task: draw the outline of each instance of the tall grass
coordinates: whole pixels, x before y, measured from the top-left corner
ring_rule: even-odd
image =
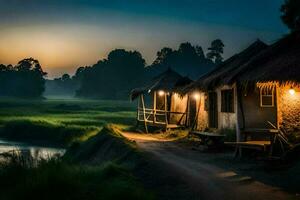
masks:
[[[99,131],[98,127],[91,126],[87,126],[67,125],[56,123],[50,123],[46,121],[40,120],[42,121],[22,120],[17,120],[15,121],[11,121],[5,124],[0,130],[0,135],[3,137],[15,140],[28,141],[32,140],[49,141],[52,143],[62,145],[68,145],[75,141],[80,141],[84,140],[89,137],[95,135]]]
[[[66,146],[73,144],[64,158],[55,157],[47,160],[36,160],[18,155],[0,160],[0,199],[7,200],[24,199],[65,200],[132,199],[153,199],[153,195],[144,189],[131,173],[138,156],[130,144],[123,141],[122,137],[112,128],[102,128],[107,123],[115,123],[115,127],[127,128],[135,123],[135,107],[127,102],[115,101],[70,100],[22,101],[10,99],[0,100],[0,137],[22,141],[38,140]]]
[[[7,99],[0,99],[0,137],[4,137],[9,139],[25,141],[39,140],[43,140],[49,143],[64,145],[69,145],[75,141],[83,141],[94,135],[107,123],[113,123],[121,125],[125,128],[134,124],[135,122],[135,109],[134,104],[122,101],[100,101],[71,99],[65,100],[50,100],[38,101]]]
[[[57,199],[57,200],[76,199],[80,200],[85,199],[93,200],[104,199],[153,199],[153,195],[142,188],[142,187],[130,173],[129,171],[113,163],[107,163],[101,166],[89,166],[74,164],[63,161],[59,158],[53,158],[49,160],[40,160],[37,165],[29,164],[31,160],[27,162],[19,162],[20,160],[24,160],[26,158],[14,158],[12,162],[2,162],[0,166],[0,199],[6,200],[25,199],[33,200],[38,199],[50,200]]]

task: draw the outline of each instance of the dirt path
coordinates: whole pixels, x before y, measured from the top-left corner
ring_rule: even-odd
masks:
[[[170,140],[163,140],[163,141],[152,136],[129,133],[123,133],[123,135],[131,140],[135,140],[137,144],[142,150],[151,154],[153,158],[160,162],[165,166],[160,169],[166,171],[182,181],[189,191],[190,192],[194,193],[193,199],[253,199],[257,200],[262,199],[264,200],[269,199],[296,199],[296,197],[286,193],[277,188],[264,184],[249,177],[242,176],[232,171],[223,168],[206,161],[215,155],[202,153],[178,146],[178,145]]]

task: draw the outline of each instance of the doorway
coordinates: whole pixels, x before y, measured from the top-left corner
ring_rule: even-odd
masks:
[[[209,109],[208,113],[209,117],[209,128],[218,128],[218,102],[217,93],[215,92],[209,92],[208,95],[209,105]]]

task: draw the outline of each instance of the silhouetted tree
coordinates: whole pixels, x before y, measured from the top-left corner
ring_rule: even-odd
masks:
[[[164,47],[164,48],[157,52],[157,57],[155,61],[154,60],[153,64],[166,64],[168,63],[168,59],[170,59],[172,57],[173,53],[174,53],[172,49],[167,47]]]
[[[3,96],[12,96],[21,97],[34,98],[41,97],[45,89],[45,78],[46,74],[43,70],[38,60],[31,58],[27,58],[22,60],[14,67],[11,65],[6,66],[1,64],[0,71],[0,86],[1,84],[0,95]]]
[[[190,44],[192,43],[187,42],[185,43],[181,43],[179,47],[178,52],[180,52],[182,55],[186,56],[193,57],[197,55],[195,47]]]
[[[281,18],[284,23],[292,30],[290,31],[300,31],[300,1],[298,0],[285,0],[284,4],[282,5],[280,10],[281,10],[282,13]]]
[[[197,55],[201,58],[204,59],[205,57],[203,49],[201,46],[197,46],[195,47]]]
[[[180,45],[177,51],[170,48],[166,47],[157,52],[157,56],[154,62],[149,66],[147,68],[152,76],[156,75],[161,72],[165,70],[169,67],[173,68],[176,71],[183,75],[185,75],[195,79],[214,68],[214,63],[210,60],[205,58],[202,47],[198,46],[194,47],[191,43],[187,42],[180,44]]]
[[[110,52],[107,58],[99,61],[94,65],[90,67],[79,68],[73,78],[74,79],[80,80],[80,87],[77,92],[77,96],[83,97],[87,97],[109,99],[123,99],[128,98],[129,93],[133,88],[138,87],[147,79],[147,76],[145,68],[145,61],[140,53],[136,51],[127,51],[123,49],[117,49]]]
[[[69,74],[63,74],[61,78],[61,80],[64,82],[72,80],[71,79]]]
[[[211,47],[208,48],[209,52],[207,54],[207,58],[210,59],[217,65],[221,63],[222,63],[223,59],[222,55],[224,52],[224,46],[225,46],[222,41],[223,40],[217,39],[211,42]]]

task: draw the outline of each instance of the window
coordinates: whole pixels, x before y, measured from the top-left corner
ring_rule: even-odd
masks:
[[[222,90],[221,93],[221,112],[226,112],[233,113],[234,111],[234,93],[233,89],[229,89],[227,90]]]
[[[260,106],[263,107],[274,107],[274,88],[262,88],[264,89],[260,89]]]

